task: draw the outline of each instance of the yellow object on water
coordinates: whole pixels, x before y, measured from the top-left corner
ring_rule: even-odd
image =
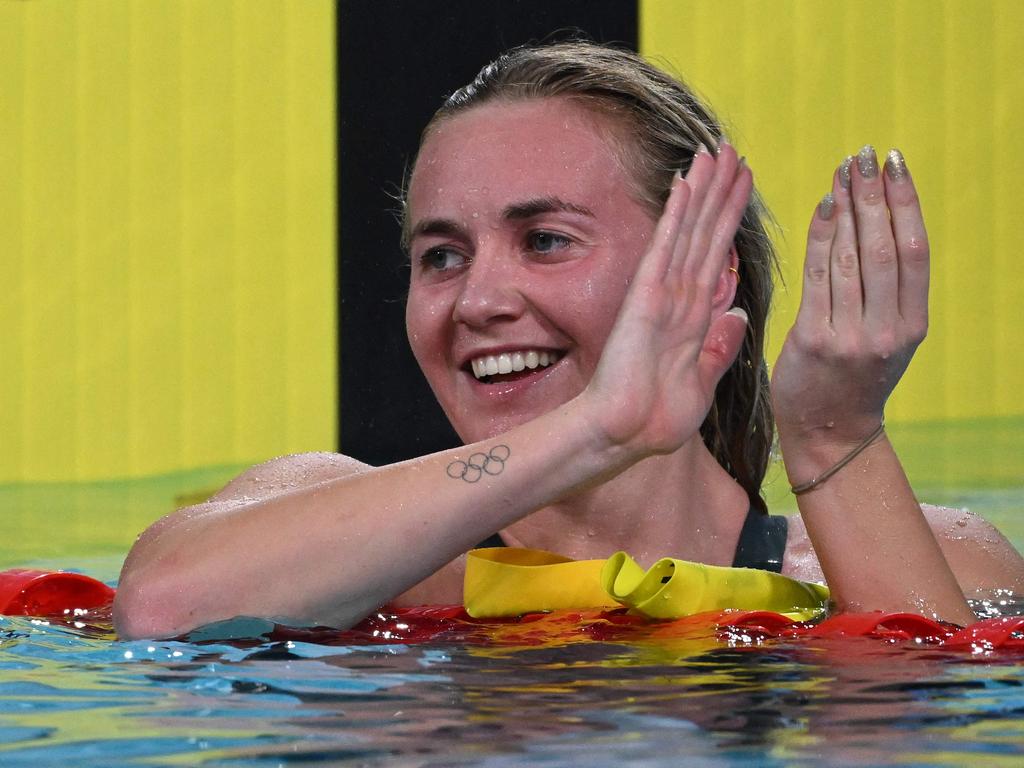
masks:
[[[616,608],[621,606],[602,586],[602,570],[605,560],[576,561],[563,556],[540,550],[501,547],[476,549],[468,552],[464,585],[464,606],[471,617],[490,617],[513,616],[531,612],[578,608]]]
[[[756,569],[713,566],[664,557],[646,571],[625,552],[617,552],[608,559],[577,561],[550,552],[517,548],[483,548],[468,552],[464,589],[464,608],[475,618],[514,616],[537,611],[626,607],[649,618],[672,619],[708,611],[728,609],[774,611],[796,620],[809,620],[825,612],[830,591],[823,585],[799,581],[782,575]]]

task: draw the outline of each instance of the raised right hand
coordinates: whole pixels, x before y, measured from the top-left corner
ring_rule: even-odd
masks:
[[[642,258],[590,384],[581,397],[588,399],[595,423],[611,443],[645,454],[673,452],[698,432],[710,408],[717,383],[737,355],[747,326],[743,311],[725,312],[734,290],[728,269],[735,233],[752,192],[752,174],[730,145],[723,143],[717,157],[703,151],[696,155],[686,179],[676,176],[663,213],[655,229],[651,247]]]

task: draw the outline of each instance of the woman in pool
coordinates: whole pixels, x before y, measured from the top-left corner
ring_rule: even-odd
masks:
[[[413,262],[406,323],[412,350],[465,447],[375,469],[339,455],[312,454],[277,459],[241,475],[207,503],[177,511],[143,533],[125,563],[114,613],[121,636],[166,636],[240,614],[345,627],[382,605],[460,602],[465,552],[498,531],[504,544],[554,551],[575,558],[601,558],[623,548],[645,565],[665,555],[713,564],[774,567],[801,579],[826,579],[841,609],[910,610],[966,624],[973,619],[963,593],[1024,584],[1024,561],[990,525],[964,512],[919,506],[882,428],[883,406],[926,332],[929,248],[913,182],[899,152],[890,152],[882,170],[870,146],[841,165],[810,223],[801,309],[775,368],[770,395],[786,470],[798,493],[800,515],[785,523],[768,515],[759,493],[773,436],[763,344],[774,260],[749,170],[726,140],[713,116],[680,84],[631,53],[578,43],[515,50],[485,68],[473,83],[453,95],[426,128],[408,188],[403,234]]]

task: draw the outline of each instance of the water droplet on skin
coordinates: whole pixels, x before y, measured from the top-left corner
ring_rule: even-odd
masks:
[[[478,212],[474,212],[473,214],[472,212],[472,218],[475,219],[479,218],[479,214]]]
[[[835,422],[833,421],[829,421],[827,422],[826,423],[826,427],[830,429],[835,427]]]

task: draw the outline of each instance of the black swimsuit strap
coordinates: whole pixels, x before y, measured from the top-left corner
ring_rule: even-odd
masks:
[[[788,519],[784,516],[770,515],[759,512],[751,508],[748,513],[740,534],[732,567],[753,568],[775,572],[781,572],[788,534]]]
[[[494,533],[486,539],[478,544],[477,544],[475,548],[505,547],[506,545],[499,533]]]
[[[788,532],[788,519],[784,516],[774,516],[761,513],[751,508],[748,513],[741,531],[732,567],[742,567],[753,568],[775,572],[781,572]],[[477,545],[477,548],[502,547],[507,546],[499,534],[495,533]]]

